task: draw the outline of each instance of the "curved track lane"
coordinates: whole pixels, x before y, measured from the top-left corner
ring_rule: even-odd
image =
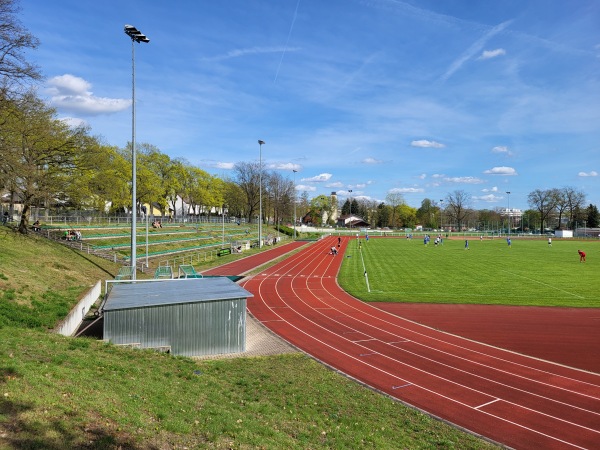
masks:
[[[248,280],[242,285],[256,296],[248,302],[248,310],[266,326],[294,345],[328,365],[382,392],[473,432],[514,448],[597,448],[600,441],[600,375],[517,354],[435,330],[391,314],[355,299],[340,288],[336,279],[349,239],[343,239],[340,255],[332,256],[327,253],[338,239],[330,237],[321,240]]]

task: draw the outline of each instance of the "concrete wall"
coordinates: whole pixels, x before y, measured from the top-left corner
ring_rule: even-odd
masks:
[[[71,336],[77,329],[85,316],[92,306],[99,298],[101,294],[101,283],[99,280],[84,296],[70,312],[64,320],[55,327],[54,332],[67,336]]]

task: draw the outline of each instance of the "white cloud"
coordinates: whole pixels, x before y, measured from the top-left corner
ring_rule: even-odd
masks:
[[[384,162],[382,160],[378,160],[374,158],[370,157],[368,157],[362,160],[362,162],[366,164],[380,164]]]
[[[492,148],[492,153],[507,154],[505,155],[512,156],[512,152],[505,146],[496,146]]]
[[[71,117],[65,117],[58,119],[61,121],[71,128],[75,128],[81,126],[88,126],[89,124],[84,120],[79,118]]]
[[[493,187],[489,189],[486,188],[482,189],[482,192],[498,192],[498,187]]]
[[[388,192],[391,193],[402,193],[400,194],[409,193],[420,193],[424,192],[424,189],[420,188],[409,187],[407,188],[394,188],[389,190]]]
[[[443,144],[439,143],[435,141],[423,140],[414,140],[411,142],[411,146],[425,148],[443,148],[446,146]]]
[[[324,182],[329,180],[332,176],[332,174],[327,173],[323,173],[316,176],[309,178],[304,178],[300,181],[307,182]]]
[[[313,192],[317,190],[316,187],[308,185],[296,185],[296,190],[298,191],[302,191]]]
[[[510,167],[501,166],[499,167],[494,167],[483,172],[484,174],[499,175],[512,176],[517,175],[517,173],[515,169]]]
[[[598,176],[598,173],[595,171],[592,171],[588,172],[579,172],[578,176],[583,177],[593,177]]]
[[[500,56],[502,56],[506,54],[505,50],[501,48],[493,50],[484,50],[481,55],[478,59],[483,60],[494,58]]]
[[[299,171],[301,168],[301,166],[297,164],[291,163],[274,163],[268,165],[268,168],[276,170],[287,171],[292,171],[294,170]]]
[[[493,195],[494,194],[487,194],[489,195],[479,196],[473,196],[472,198],[475,200],[480,200],[486,202],[490,202],[490,203],[494,202],[498,202],[501,198],[501,197]]]
[[[265,54],[274,53],[293,52],[298,51],[301,49],[293,46],[292,48],[286,47],[252,47],[250,48],[244,48],[231,50],[224,54],[211,57],[202,58],[203,61],[219,61],[228,59],[241,57],[250,55]]]
[[[426,174],[422,174],[417,177],[420,179],[424,179],[428,176]]]
[[[50,103],[60,111],[67,111],[87,115],[95,115],[115,113],[126,109],[131,106],[131,100],[127,99],[115,99],[95,96],[90,90],[91,84],[82,78],[74,76],[70,74],[53,77],[47,83],[47,92],[51,95]]]
[[[444,179],[444,181],[454,183],[476,184],[479,184],[484,183],[484,180],[474,177],[467,176],[469,177],[448,177]]]
[[[230,162],[218,162],[213,166],[220,169],[225,169],[230,170],[234,168],[235,164],[236,163]]]
[[[439,178],[443,178],[446,176],[443,174],[433,174],[432,177],[432,178],[436,179]]]
[[[325,185],[325,187],[330,188],[339,188],[343,187],[343,183],[339,182],[333,182],[335,183],[330,183]]]

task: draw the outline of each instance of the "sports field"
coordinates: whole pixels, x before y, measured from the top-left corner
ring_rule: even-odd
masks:
[[[465,249],[465,239],[444,239],[443,244],[435,246],[432,239],[426,246],[421,238],[372,238],[367,242],[362,235],[359,240],[353,239],[346,251],[339,277],[340,286],[356,297],[366,301],[480,304],[580,307],[600,307],[600,241],[575,241],[554,239],[551,247],[543,240],[533,240],[513,238],[510,248],[504,238],[489,239],[469,238],[469,250]],[[587,262],[579,263],[578,248],[587,253]]]

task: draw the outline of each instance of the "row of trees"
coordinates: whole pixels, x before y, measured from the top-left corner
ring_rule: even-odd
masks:
[[[115,213],[130,212],[133,203],[137,209],[147,203],[158,209],[161,215],[178,214],[177,204],[185,203],[186,207],[180,214],[208,214],[227,211],[230,216],[243,217],[252,222],[258,219],[262,199],[262,222],[276,223],[291,222],[295,214],[315,224],[322,224],[323,218],[331,222],[338,205],[329,197],[320,195],[310,200],[306,191],[298,199],[292,181],[278,172],[268,171],[257,162],[241,162],[236,165],[231,178],[219,178],[181,159],[173,159],[151,144],[142,144],[137,147],[136,200],[131,198],[132,149],[130,143],[123,148],[106,145],[86,127],[71,127],[57,118],[56,111],[36,96],[35,85],[41,78],[40,70],[25,59],[24,52],[36,48],[39,43],[15,18],[17,9],[13,0],[0,0],[0,187],[12,200],[23,203],[19,231],[27,232],[30,211],[32,207],[81,209]],[[390,193],[384,202],[353,198],[341,205],[341,214],[355,214],[362,217],[373,226],[394,228],[403,227],[414,228],[418,223],[427,228],[449,227],[463,229],[465,224],[500,223],[504,217],[497,211],[471,209],[469,195],[463,191],[454,191],[438,202],[425,198],[418,209],[408,206],[401,194]],[[567,187],[562,189],[536,190],[527,196],[531,209],[524,214],[528,224],[536,224],[542,231],[549,222],[554,221],[554,227],[586,222],[589,227],[598,226],[598,209],[592,205],[584,207],[585,195],[576,189]]]
[[[418,224],[427,229],[448,229],[463,230],[467,228],[483,229],[488,228],[505,229],[509,227],[526,231],[565,228],[575,228],[584,224],[588,227],[600,227],[600,215],[596,206],[591,204],[585,207],[586,198],[584,193],[571,187],[536,190],[527,195],[530,208],[517,215],[512,210],[509,214],[504,208],[475,210],[471,206],[471,197],[466,191],[458,190],[450,193],[443,199],[436,201],[425,198],[418,209],[407,205],[402,195],[397,193],[392,193],[387,196],[385,202],[378,202],[357,198],[347,199],[338,211],[342,215],[358,215],[374,227],[405,228],[415,228]],[[334,199],[324,196],[319,196],[310,201],[308,219],[315,224],[321,224],[321,218],[331,217],[331,213],[339,206],[333,204]]]
[[[0,185],[23,205],[19,229],[27,231],[29,212],[32,207],[65,207],[114,213],[129,212],[131,208],[131,145],[121,148],[104,145],[84,127],[70,127],[58,119],[54,111],[30,91],[18,96],[2,96],[0,104]],[[291,222],[296,209],[298,217],[307,216],[312,223],[321,224],[322,217],[331,218],[340,205],[332,204],[332,197],[318,196],[309,201],[306,191],[298,201],[293,182],[278,172],[267,171],[256,162],[240,162],[234,168],[232,178],[219,178],[181,159],[173,159],[151,144],[141,144],[137,149],[137,209],[143,204],[152,204],[163,215],[178,213],[177,203],[183,200],[187,208],[179,214],[192,215],[226,211],[232,216],[243,217],[252,222],[258,219],[262,179],[262,221],[274,223]],[[382,202],[353,198],[341,205],[341,214],[357,214],[374,226],[395,228],[404,227],[413,228],[418,224],[428,228],[452,228],[460,230],[467,224],[477,227],[483,223],[502,223],[508,216],[500,211],[472,209],[470,196],[465,191],[454,191],[438,202],[425,198],[419,208],[409,207],[400,194],[391,194]],[[522,222],[542,230],[546,227],[573,227],[584,222],[590,227],[598,226],[598,211],[594,205],[585,206],[585,194],[574,188],[566,187],[561,189],[536,190],[527,195],[531,209],[523,213]],[[510,222],[514,226],[521,225],[514,221]]]

